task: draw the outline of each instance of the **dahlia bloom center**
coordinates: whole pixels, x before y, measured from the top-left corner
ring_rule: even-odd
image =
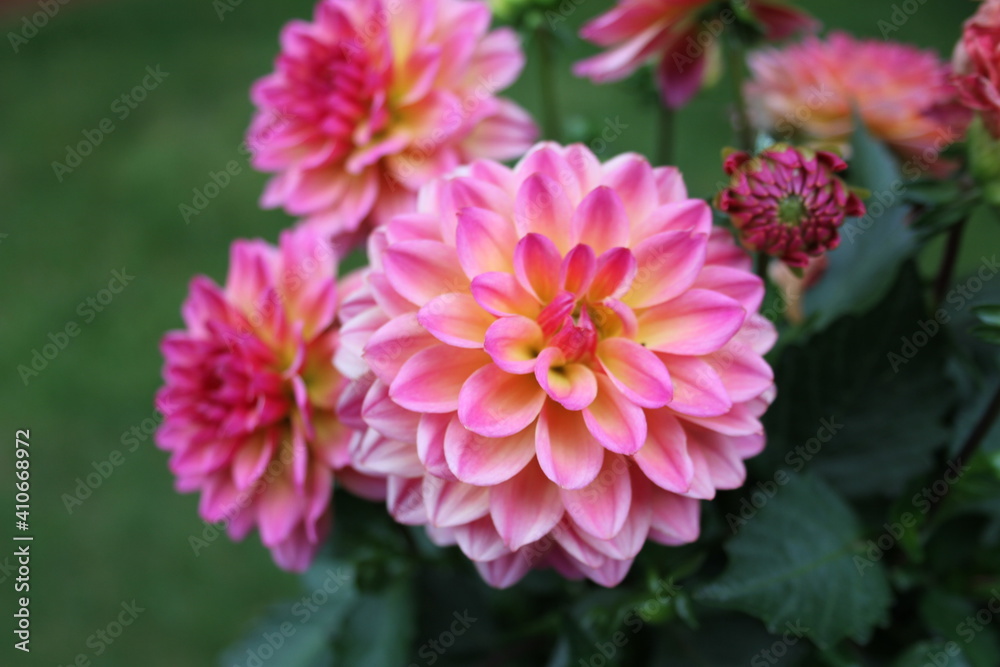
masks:
[[[792,195],[780,200],[777,206],[778,220],[784,224],[791,226],[795,226],[802,222],[807,213],[807,208],[802,197],[798,195]]]

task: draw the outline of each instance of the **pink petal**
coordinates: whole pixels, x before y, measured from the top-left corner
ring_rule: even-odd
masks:
[[[518,582],[530,570],[530,565],[523,555],[518,553],[512,553],[488,562],[477,562],[476,567],[482,577],[490,586],[500,589],[508,588]]]
[[[420,307],[438,295],[466,291],[469,285],[469,280],[462,271],[455,249],[437,241],[417,240],[395,243],[388,248],[382,258],[385,273],[396,290],[405,298]]]
[[[652,525],[649,538],[662,544],[673,546],[690,543],[698,539],[699,531],[700,504],[698,500],[684,497],[665,491],[652,489]]]
[[[589,246],[583,245],[577,245],[564,257],[560,271],[560,283],[562,290],[577,295],[582,295],[588,290],[595,276],[597,265],[595,254]]]
[[[765,295],[763,281],[757,276],[750,272],[739,269],[723,266],[706,266],[698,276],[693,286],[695,288],[712,290],[739,301],[747,312],[755,312],[759,309]]]
[[[513,268],[512,261],[513,254],[518,238],[513,225],[507,219],[492,211],[470,207],[459,210],[456,234],[456,244],[459,260],[467,276],[471,279],[482,273],[497,271],[511,272]]]
[[[456,542],[461,550],[471,561],[491,561],[510,553],[509,550],[501,538],[494,525],[492,518],[487,515],[477,520],[454,528],[454,535]]]
[[[674,354],[694,355],[709,354],[719,349],[735,335],[742,325],[746,314],[739,302],[713,291],[692,289],[673,300],[660,304],[641,313],[638,317],[639,331],[636,339],[652,350]]]
[[[426,413],[421,416],[416,432],[417,454],[429,474],[445,479],[455,479],[446,461],[444,450],[445,435],[454,415],[450,414],[442,414]]]
[[[669,407],[673,410],[686,415],[701,416],[716,416],[724,414],[729,411],[733,404],[719,375],[712,366],[704,360],[694,357],[662,354],[660,358],[670,371],[674,387],[674,395]]]
[[[628,461],[624,456],[606,455],[601,471],[592,483],[578,490],[564,489],[560,491],[566,510],[577,526],[587,533],[600,539],[611,539],[621,530],[627,518],[632,503],[632,492]]]
[[[605,450],[589,432],[581,415],[577,412],[569,411],[552,402],[547,402],[540,414],[536,428],[536,451],[539,464],[547,477],[560,487],[568,489],[579,489],[591,483],[600,471],[605,457]]]
[[[596,274],[589,291],[589,298],[593,301],[601,301],[608,297],[617,298],[626,293],[631,286],[637,270],[637,262],[631,251],[626,248],[615,248],[606,252],[598,259]]]
[[[376,381],[369,390],[363,402],[362,413],[365,424],[387,437],[403,441],[413,441],[420,417],[417,413],[405,410],[389,397],[389,386],[380,381]]]
[[[536,297],[523,288],[517,279],[512,274],[497,272],[492,272],[477,276],[472,282],[471,289],[472,294],[478,304],[487,311],[497,316],[510,315],[523,315],[533,319],[537,317],[541,310],[541,306]]]
[[[637,271],[632,290],[623,297],[623,301],[634,308],[649,307],[672,299],[688,290],[694,282],[704,263],[708,236],[702,235],[693,235],[687,232],[665,232],[646,239],[633,249],[637,264]]]
[[[457,481],[446,481],[430,475],[424,475],[423,494],[429,520],[433,525],[441,527],[459,526],[476,520],[487,515],[490,510],[491,488],[476,486]]]
[[[596,253],[602,253],[612,248],[627,246],[629,241],[630,233],[629,221],[624,205],[616,192],[607,186],[599,186],[589,193],[580,203],[572,217],[572,237],[574,242],[590,245]]]
[[[561,256],[554,243],[548,237],[535,233],[529,233],[520,240],[515,251],[515,274],[521,286],[536,296],[543,304],[551,301],[557,293],[560,274]]]
[[[639,344],[624,338],[608,338],[598,344],[596,354],[597,359],[613,384],[629,400],[637,405],[647,408],[659,408],[669,403],[674,393],[669,372],[660,359],[651,351]]]
[[[536,359],[544,343],[542,330],[534,320],[520,316],[508,316],[495,320],[486,332],[484,348],[499,368],[511,374],[526,374],[535,371]]]
[[[544,349],[539,355],[534,370],[537,382],[550,398],[570,410],[581,410],[592,404],[597,395],[597,380],[595,375],[586,365],[574,363],[567,365],[563,352],[558,348],[553,347]]]
[[[467,429],[485,437],[501,437],[510,436],[523,430],[535,420],[547,396],[532,375],[513,375],[492,364],[487,364],[470,376],[462,386],[458,401],[458,415],[461,422]]]
[[[597,376],[599,388],[597,397],[593,403],[582,412],[590,432],[610,451],[625,454],[633,454],[640,448],[646,439],[647,433],[646,421],[642,408],[626,398],[606,376]]]
[[[508,548],[514,551],[543,537],[558,523],[564,513],[559,488],[546,478],[537,464],[531,463],[511,479],[489,489],[490,511],[495,526]]]
[[[473,297],[466,292],[439,295],[427,303],[420,310],[417,317],[420,324],[438,340],[453,346],[467,348],[482,348],[487,330],[496,318],[479,306]]]
[[[561,185],[544,173],[536,172],[527,177],[521,185],[517,193],[515,203],[515,222],[518,232],[521,236],[531,233],[538,233],[552,240],[558,249],[564,252],[570,247],[570,223],[572,215],[572,205]]]
[[[371,335],[364,349],[363,358],[369,368],[382,382],[390,383],[394,380],[403,364],[419,352],[436,344],[436,339],[420,325],[416,313],[407,313],[391,320],[382,326]]]
[[[637,555],[646,541],[652,523],[651,484],[639,471],[632,469],[631,478],[632,498],[627,518],[619,532],[612,539],[597,539],[586,533],[581,533],[581,538],[610,559],[616,561],[629,561]]]
[[[480,486],[491,486],[507,480],[522,470],[535,455],[535,438],[534,429],[526,429],[515,435],[503,438],[490,438],[479,435],[465,428],[456,416],[451,421],[445,434],[444,449],[446,460],[451,471],[460,481]]]
[[[419,525],[427,523],[427,514],[425,508],[423,494],[423,477],[409,478],[390,476],[387,481],[387,507],[389,512],[396,521],[405,525]]]
[[[420,351],[407,360],[390,386],[390,397],[405,408],[417,412],[434,412],[439,413],[452,412],[458,408],[460,392],[464,383],[479,369],[489,362],[489,357],[480,350],[470,350],[439,344]]]
[[[609,160],[604,166],[604,174],[603,184],[611,188],[620,196],[632,228],[643,222],[658,204],[657,188],[652,168],[646,158],[634,153],[626,153]]]
[[[638,466],[653,483],[662,488],[679,493],[685,493],[690,488],[695,469],[687,450],[687,439],[685,431],[678,420],[666,410],[647,411],[649,435],[643,447],[635,453],[634,459]]]
[[[693,41],[698,39],[701,27],[697,25],[673,39],[670,50],[664,53],[656,72],[658,82],[664,105],[671,109],[678,109],[684,106],[697,92],[702,85],[708,60],[707,54],[703,52],[692,60],[685,51]],[[711,45],[707,48],[712,48],[716,45]]]
[[[710,234],[712,230],[712,212],[710,207],[705,201],[698,199],[686,199],[686,192],[681,201],[670,201],[658,207],[643,221],[638,225],[633,225],[632,239],[633,245],[657,234],[673,231],[686,231],[695,234]]]

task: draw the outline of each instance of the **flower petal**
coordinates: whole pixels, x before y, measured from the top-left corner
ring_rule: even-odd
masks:
[[[651,351],[639,344],[624,338],[608,338],[597,344],[596,357],[611,381],[626,398],[637,405],[648,408],[659,408],[670,402],[673,396],[673,388],[669,372],[660,359]]]
[[[458,408],[460,392],[464,383],[479,369],[489,362],[489,357],[480,350],[470,350],[439,344],[420,351],[407,360],[390,386],[390,397],[405,408],[417,412],[452,412]]]
[[[589,245],[599,254],[615,247],[628,246],[630,234],[628,215],[620,197],[614,190],[606,186],[599,186],[585,196],[573,214],[572,221],[572,238],[574,243],[583,243]]]
[[[594,402],[582,412],[590,432],[610,451],[625,454],[633,454],[640,448],[646,439],[647,433],[646,421],[642,408],[626,398],[606,376],[598,376],[598,395]]]
[[[534,371],[537,357],[543,346],[543,331],[535,321],[521,316],[510,316],[495,320],[486,332],[484,348],[496,365],[508,373],[517,374],[526,374]]]
[[[637,263],[637,272],[632,288],[621,300],[634,308],[649,307],[672,299],[688,290],[694,282],[705,261],[707,236],[685,232],[665,232],[650,237],[633,248]]]
[[[674,387],[674,395],[669,407],[673,410],[686,415],[701,416],[716,416],[724,414],[729,411],[733,404],[719,375],[712,365],[701,359],[696,357],[660,354],[659,356],[670,372]]]
[[[597,379],[593,372],[586,365],[574,363],[566,364],[564,353],[558,348],[553,347],[544,349],[538,356],[534,370],[537,382],[550,398],[570,410],[581,410],[592,404],[597,395]]]
[[[417,316],[418,322],[437,339],[450,345],[467,348],[479,348],[483,346],[487,329],[494,323],[495,317],[483,309],[469,293],[450,293],[435,297],[421,308]]]
[[[647,411],[647,417],[649,434],[644,446],[635,453],[634,460],[645,475],[658,487],[679,493],[686,493],[690,487],[694,473],[693,463],[687,451],[687,439],[685,431],[676,417],[670,414],[668,410]]]
[[[554,243],[548,237],[535,233],[530,233],[521,239],[515,251],[515,274],[521,286],[536,296],[543,303],[550,302],[557,292],[560,274],[561,256]]]
[[[541,310],[541,306],[536,297],[527,291],[513,275],[500,272],[492,272],[479,275],[472,281],[471,288],[472,295],[480,306],[489,312],[497,316],[510,315],[523,315],[533,319],[537,317]]]
[[[513,225],[507,219],[492,211],[484,209],[470,207],[459,210],[456,233],[456,245],[459,261],[467,276],[471,279],[480,274],[493,271],[511,272],[513,268],[512,261],[513,253],[518,238]]]
[[[526,429],[515,435],[503,438],[492,438],[481,436],[465,428],[457,416],[451,420],[445,434],[444,451],[449,468],[458,479],[469,484],[484,486],[491,486],[507,480],[519,472],[535,456],[535,436],[534,429]]]
[[[400,295],[420,307],[438,295],[464,291],[469,287],[469,280],[462,271],[455,248],[436,241],[423,240],[397,242],[388,247],[382,258],[385,273],[392,285]]]
[[[544,173],[536,172],[528,176],[521,185],[517,193],[515,203],[515,223],[518,233],[523,236],[529,233],[538,233],[552,240],[558,249],[564,252],[570,247],[570,223],[572,215],[572,206],[562,186],[556,181]]]
[[[426,474],[423,480],[423,493],[429,521],[434,525],[440,527],[450,527],[462,525],[486,516],[489,511],[491,490],[487,487],[475,486],[457,481],[448,481]]]
[[[531,462],[522,471],[505,482],[489,489],[490,511],[495,527],[508,548],[514,551],[545,536],[562,518],[564,509],[558,487],[547,479],[537,464]]]
[[[583,488],[575,490],[564,489],[560,491],[567,512],[579,528],[591,535],[600,539],[611,539],[622,529],[629,512],[632,500],[632,492],[628,461],[624,456],[606,455],[602,469],[593,482]]]
[[[505,437],[520,432],[535,420],[547,396],[532,375],[518,375],[510,374],[494,364],[487,364],[471,375],[462,386],[458,400],[458,416],[464,426],[477,434],[488,437]]]
[[[733,337],[743,324],[746,314],[742,306],[734,299],[709,290],[692,289],[673,300],[648,309],[639,314],[637,340],[650,349],[673,354],[696,355],[708,354],[717,351]]]
[[[587,429],[585,422],[579,413],[567,410],[552,402],[547,402],[540,414],[536,428],[536,451],[539,464],[547,477],[560,487],[568,489],[578,489],[590,484],[599,473],[605,457],[605,450]]]

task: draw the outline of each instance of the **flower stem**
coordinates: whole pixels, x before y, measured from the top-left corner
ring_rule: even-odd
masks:
[[[967,222],[967,217],[954,224],[948,234],[944,252],[934,284],[934,305],[941,304],[951,284],[965,227]]]
[[[549,29],[540,25],[535,31],[539,52],[542,107],[542,114],[545,138],[558,142],[561,142],[560,117],[556,84],[556,65],[555,46],[553,41],[554,35]]]
[[[659,110],[657,128],[658,133],[657,162],[659,166],[670,165],[674,164],[676,111],[663,105],[662,107],[662,101]]]
[[[739,148],[745,151],[753,151],[755,141],[754,132],[750,123],[748,109],[744,92],[745,73],[744,60],[744,50],[742,44],[735,38],[726,41],[725,49],[734,102],[736,107],[736,129],[738,140]]]

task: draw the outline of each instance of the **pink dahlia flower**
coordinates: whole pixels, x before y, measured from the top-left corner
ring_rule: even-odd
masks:
[[[704,15],[714,0],[620,0],[613,9],[585,24],[580,33],[583,38],[610,50],[575,64],[574,73],[600,83],[622,79],[650,61],[655,63],[657,80],[665,106],[676,109],[684,106],[696,93],[707,77],[710,64],[718,61],[718,35],[737,18],[730,8],[719,17]],[[819,25],[805,13],[787,6],[782,1],[749,0],[747,8],[764,29],[766,39],[774,41],[783,39],[797,32],[816,29]]]
[[[732,177],[731,184],[718,195],[717,205],[720,210],[729,214],[746,248],[776,256],[792,267],[805,267],[811,259],[839,246],[839,228],[846,217],[864,216],[865,205],[835,174],[847,168],[847,164],[835,154],[823,151],[800,150],[779,144],[763,151],[757,157],[743,152],[732,153],[725,161],[725,172]]]
[[[384,497],[385,482],[359,473],[349,467],[351,441],[361,435],[338,420],[334,410],[348,383],[330,363],[338,348],[336,263],[325,237],[304,229],[282,234],[278,248],[261,241],[237,241],[232,248],[229,273],[224,289],[205,277],[195,277],[182,310],[186,330],[168,333],[162,341],[165,386],[157,393],[157,404],[167,417],[155,435],[157,444],[171,453],[170,466],[181,492],[201,491],[200,514],[208,522],[225,522],[232,539],[241,539],[256,525],[279,567],[300,572],[308,566],[331,527],[330,504],[335,470],[339,481],[358,494],[375,500]],[[360,285],[356,279],[344,283],[351,290]]]
[[[956,81],[962,103],[971,108],[982,112],[985,125],[994,137],[1000,137],[1000,0],[987,0],[980,5],[976,14],[965,23],[962,37],[956,47],[953,59]]]
[[[278,174],[271,180],[261,201],[266,208],[281,206],[332,234],[351,236],[364,224],[380,225],[394,212],[412,208],[416,189],[428,180],[478,156],[504,160],[520,156],[536,138],[536,128],[526,111],[495,94],[515,81],[525,63],[515,33],[507,29],[489,31],[491,13],[486,3],[456,0],[320,0],[313,22],[293,21],[283,30],[275,72],[255,83],[251,97],[259,109],[248,134],[255,169]]]
[[[389,508],[401,523],[428,524],[431,537],[442,544],[457,543],[493,586],[510,586],[532,567],[553,566],[568,576],[585,576],[607,586],[618,584],[647,538],[667,545],[693,541],[698,536],[698,500],[743,484],[744,461],[765,446],[760,417],[773,397],[772,371],[762,357],[775,341],[774,327],[757,314],[764,288],[728,232],[712,228],[708,204],[689,197],[675,167],[652,168],[643,157],[627,153],[602,165],[586,147],[539,144],[514,169],[480,160],[456,176],[426,186],[417,213],[399,216],[371,236],[368,291],[358,297],[345,324],[339,366],[356,378],[355,415],[372,428],[355,451],[356,464],[389,476]]]
[[[811,38],[783,49],[765,49],[750,55],[749,62],[752,78],[746,87],[752,121],[757,128],[774,134],[780,140],[807,144],[817,147],[836,147],[841,154],[848,155],[856,114],[871,135],[885,142],[903,159],[918,158],[917,170],[947,171],[948,165],[937,160],[940,151],[963,137],[970,115],[957,101],[957,91],[950,81],[950,68],[933,52],[902,44],[877,40],[860,40],[843,33],[833,33],[825,40]]]

